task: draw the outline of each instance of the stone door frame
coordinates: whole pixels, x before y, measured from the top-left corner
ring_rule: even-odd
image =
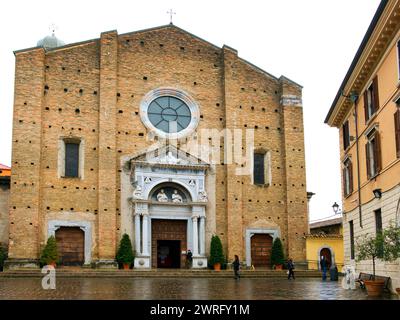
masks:
[[[48,223],[48,237],[53,236],[55,237],[55,232],[61,227],[79,227],[84,233],[84,264],[87,265],[91,263],[91,258],[92,236],[92,228],[90,222],[82,221],[75,221],[55,220],[50,220]]]
[[[245,239],[246,251],[246,264],[249,268],[252,264],[251,253],[251,239],[253,235],[258,234],[268,234],[272,237],[272,241],[273,241],[278,237],[280,236],[280,232],[279,229],[258,228],[250,228],[246,229]]]

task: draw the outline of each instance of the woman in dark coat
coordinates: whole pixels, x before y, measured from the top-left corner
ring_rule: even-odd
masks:
[[[232,264],[233,266],[234,271],[235,279],[239,279],[240,277],[239,273],[240,267],[240,263],[238,255],[235,255],[235,259]]]

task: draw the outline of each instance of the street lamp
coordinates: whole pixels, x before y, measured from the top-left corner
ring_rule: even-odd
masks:
[[[339,205],[335,202],[332,206],[334,213],[337,214],[339,210]]]

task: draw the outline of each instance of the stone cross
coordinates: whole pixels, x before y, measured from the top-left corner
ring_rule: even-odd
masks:
[[[170,15],[170,24],[173,24],[172,20],[173,16],[173,14],[177,14],[174,12],[173,11],[171,8],[169,11],[166,12]]]

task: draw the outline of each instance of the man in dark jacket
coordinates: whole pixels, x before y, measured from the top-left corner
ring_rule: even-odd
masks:
[[[187,253],[187,258],[186,262],[187,264],[187,268],[191,268],[192,264],[192,253],[190,249],[189,249]]]
[[[294,280],[295,279],[294,272],[294,264],[292,260],[292,259],[289,258],[288,263],[287,261],[288,277],[289,281],[290,280],[292,276]]]
[[[233,266],[234,271],[235,279],[239,279],[240,277],[239,273],[240,267],[240,263],[238,255],[235,255],[235,258],[232,264]]]

